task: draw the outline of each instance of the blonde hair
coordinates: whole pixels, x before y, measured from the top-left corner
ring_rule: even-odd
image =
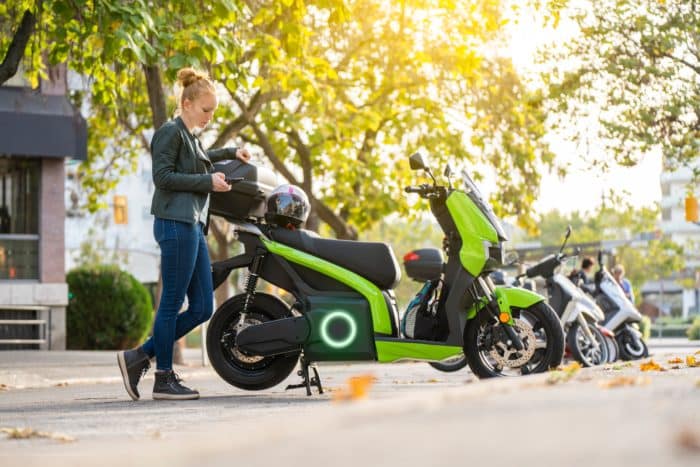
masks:
[[[183,101],[186,99],[193,101],[206,92],[209,92],[215,95],[216,93],[215,87],[213,82],[209,77],[207,73],[202,71],[196,70],[190,67],[180,69],[177,73],[177,79],[180,89],[180,97],[178,103],[178,108],[181,109]]]

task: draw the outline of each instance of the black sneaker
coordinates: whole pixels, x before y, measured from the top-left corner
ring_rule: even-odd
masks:
[[[137,387],[140,380],[145,374],[150,367],[149,356],[139,347],[139,348],[129,350],[118,353],[117,357],[125,388],[128,393],[133,400],[138,400],[140,397]]]
[[[195,390],[186,387],[180,384],[182,380],[174,371],[170,370],[171,371],[157,371],[155,374],[155,379],[153,391],[153,399],[158,400],[184,400],[199,399],[199,392]]]

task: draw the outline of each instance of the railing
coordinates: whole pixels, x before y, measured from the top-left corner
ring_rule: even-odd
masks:
[[[654,323],[651,327],[651,337],[657,337],[659,338],[664,337],[664,332],[667,333],[666,337],[685,337],[687,329],[692,325],[688,324],[672,324]]]
[[[0,331],[5,331],[0,333],[0,345],[24,345],[31,344],[38,345],[49,344],[50,324],[50,308],[39,306],[4,306],[0,309],[0,313],[7,312],[35,312],[48,311],[48,319],[38,319],[16,318],[0,319]],[[9,329],[8,326],[25,326],[25,329]]]

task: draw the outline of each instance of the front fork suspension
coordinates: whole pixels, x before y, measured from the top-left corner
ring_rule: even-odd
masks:
[[[485,305],[492,316],[497,319],[513,346],[517,350],[523,350],[525,346],[512,325],[513,323],[512,316],[508,313],[502,312],[495,294],[495,289],[489,277],[486,279],[479,277],[478,282],[482,289],[486,297],[491,297]]]

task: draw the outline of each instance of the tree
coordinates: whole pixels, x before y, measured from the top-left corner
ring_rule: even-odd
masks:
[[[622,165],[633,165],[652,149],[661,149],[667,166],[692,165],[700,150],[700,42],[700,3],[696,0],[596,0],[576,9],[571,2],[559,2],[563,14],[567,14],[580,30],[579,34],[559,47],[553,46],[542,58],[544,64],[549,64],[543,76],[549,85],[548,106],[560,114],[559,122],[572,131],[574,140],[583,141],[587,129],[581,123],[590,117],[599,123],[599,136],[606,141],[606,151]],[[576,128],[570,128],[565,122],[577,121]],[[602,164],[610,162],[600,158]]]

